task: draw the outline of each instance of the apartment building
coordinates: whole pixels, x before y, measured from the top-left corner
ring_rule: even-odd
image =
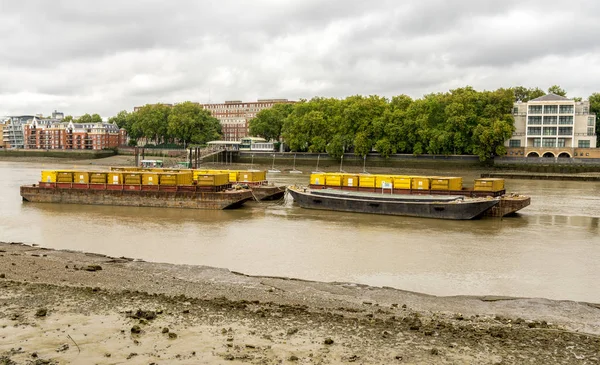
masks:
[[[115,124],[103,122],[104,123],[90,123],[86,124],[73,122],[64,123],[61,119],[40,119],[34,118],[31,122],[23,125],[24,149],[51,149],[74,150],[100,150],[106,148],[111,148],[126,144],[127,140],[125,129],[119,129]]]
[[[24,115],[20,116],[10,116],[5,118],[5,124],[3,130],[2,129],[4,147],[8,149],[9,148],[16,149],[20,149],[24,148],[24,141],[23,126],[27,123],[31,121],[36,118],[34,115]]]
[[[224,103],[212,104],[202,104],[202,107],[210,111],[213,117],[217,118],[220,122],[222,127],[222,140],[227,141],[237,141],[249,135],[249,121],[253,118],[262,110],[267,109],[278,103],[295,103],[286,99],[259,99],[255,102],[243,102],[239,100],[225,101]]]
[[[511,138],[505,143],[508,157],[551,157],[600,158],[600,149],[596,149],[597,137],[595,133],[596,115],[589,111],[589,101],[578,102],[556,94],[549,94],[526,102],[516,102],[513,107],[513,114],[515,121],[515,130]]]
[[[6,125],[6,121],[0,119],[0,148],[5,148],[4,140],[3,136],[3,132],[4,128]]]

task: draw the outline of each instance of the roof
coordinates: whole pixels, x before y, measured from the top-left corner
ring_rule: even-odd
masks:
[[[571,101],[573,100],[553,93],[549,93],[549,94],[530,100],[531,101],[537,102],[538,101]]]
[[[220,140],[216,141],[211,141],[207,142],[207,145],[238,145],[241,143],[238,141],[223,141]]]

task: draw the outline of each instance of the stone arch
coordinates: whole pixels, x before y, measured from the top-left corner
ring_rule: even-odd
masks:
[[[554,153],[549,151],[543,154],[543,157],[548,158],[554,158],[556,157]]]
[[[566,152],[561,152],[560,154],[559,152],[558,158],[570,158],[573,157],[569,154],[571,153]]]
[[[534,152],[529,152],[527,155],[527,157],[540,157],[540,156],[537,152],[533,151]]]

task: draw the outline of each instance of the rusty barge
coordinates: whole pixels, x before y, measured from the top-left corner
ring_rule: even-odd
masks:
[[[80,204],[149,207],[159,207],[216,210],[238,208],[248,201],[254,199],[253,192],[249,189],[238,188],[234,190],[226,174],[200,174],[192,181],[192,172],[147,172],[99,171],[42,171],[42,178],[39,184],[21,186],[20,191],[23,201],[42,203]]]
[[[401,195],[372,193],[353,191],[345,191],[333,189],[312,189],[289,187],[288,190],[294,199],[302,208],[361,213],[444,219],[461,220],[468,220],[481,217],[485,212],[499,203],[499,199],[491,198],[467,198],[463,196]]]
[[[249,189],[239,190],[207,191],[177,188],[173,189],[142,189],[137,186],[98,184],[73,184],[69,186],[65,184],[42,183],[38,185],[21,186],[20,191],[23,201],[42,203],[82,204],[124,206],[153,207],[182,208],[211,210],[232,209],[242,206],[245,202],[253,199],[252,193]]]
[[[492,197],[497,199],[498,203],[484,212],[483,216],[492,217],[502,217],[512,215],[531,204],[531,198],[527,196],[506,192],[504,179],[490,178],[476,179],[472,188],[463,187],[462,177],[428,176],[389,175],[334,173],[320,172],[311,174],[309,187],[314,190],[323,189],[333,189],[360,192],[399,195],[421,195],[444,196],[453,195],[474,198]]]

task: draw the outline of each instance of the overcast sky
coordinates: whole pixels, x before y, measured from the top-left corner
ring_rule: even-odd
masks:
[[[417,98],[425,94],[470,85],[478,89],[493,89],[518,85],[546,88],[558,83],[572,96],[586,97],[600,90],[600,0],[565,1],[407,0],[372,1],[358,0],[329,0],[111,1],[27,1],[0,0],[0,115],[50,113],[56,109],[68,114],[100,113],[104,118],[146,103],[191,101],[216,103],[231,100],[251,101],[260,98],[310,98],[314,96],[343,97],[354,94],[407,95]]]

